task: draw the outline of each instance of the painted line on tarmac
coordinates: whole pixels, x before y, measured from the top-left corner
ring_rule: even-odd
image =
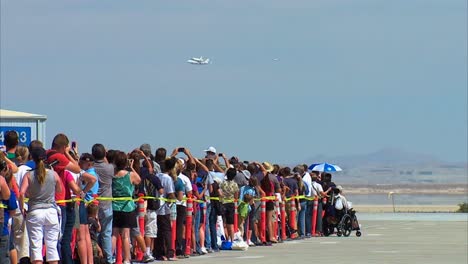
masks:
[[[415,228],[411,227],[407,227],[403,228],[400,229],[404,230],[412,230]]]
[[[236,257],[236,259],[255,259],[264,258],[264,256],[243,256],[239,257]]]
[[[371,253],[386,254],[395,254],[400,252],[398,251],[370,251]]]
[[[335,241],[331,241],[327,242],[321,242],[318,244],[336,244],[339,242]]]
[[[379,227],[382,225],[374,225],[366,226],[362,225],[361,228],[364,227],[367,229]]]
[[[383,234],[367,234],[367,236],[383,236]]]

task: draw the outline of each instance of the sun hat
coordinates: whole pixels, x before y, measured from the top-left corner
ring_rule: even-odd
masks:
[[[251,175],[251,173],[247,170],[242,170],[241,173],[248,179],[250,179]]]
[[[262,164],[266,171],[268,172],[272,172],[274,169],[274,167],[268,162],[263,162],[263,164]]]

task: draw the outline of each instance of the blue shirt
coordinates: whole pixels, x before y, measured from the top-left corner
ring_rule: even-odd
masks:
[[[34,170],[36,167],[36,165],[34,161],[30,160],[31,161],[27,161],[25,165],[31,168],[31,170]]]
[[[3,200],[3,205],[4,205],[8,208],[4,208],[4,223],[3,227],[2,236],[4,236],[9,235],[8,226],[8,224],[10,216],[10,212],[11,210],[15,210],[18,208],[17,204],[17,200],[15,194],[11,189],[10,192],[11,194],[9,200]]]
[[[99,177],[95,170],[95,168],[91,168],[87,170],[86,171],[86,172],[92,175],[96,178],[96,181],[92,188],[86,193],[85,198],[86,201],[89,201],[93,199],[93,195],[98,193],[99,185]],[[85,188],[86,184],[82,184],[82,188]]]
[[[184,192],[185,190],[185,185],[183,181],[181,181],[183,180],[179,178],[175,181],[174,185],[175,183],[175,191],[178,192]]]

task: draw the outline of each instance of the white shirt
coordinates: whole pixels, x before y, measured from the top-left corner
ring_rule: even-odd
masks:
[[[178,178],[182,180],[185,186],[185,192],[183,197],[186,198],[186,194],[191,191],[192,191],[192,185],[190,179],[185,175],[181,173],[178,176]],[[179,205],[186,206],[186,201],[177,201],[176,204]]]
[[[305,196],[310,197],[312,194],[312,180],[310,174],[306,172],[304,176],[302,178],[304,184],[307,185],[308,191],[309,189],[308,193],[305,193]]]
[[[14,174],[15,177],[17,182],[17,187],[18,185],[19,190],[21,190],[21,185],[23,181],[24,177],[25,174],[29,172],[31,169],[30,167],[23,164],[24,165],[19,166],[18,169],[17,173]],[[17,199],[18,211],[19,209],[19,199]],[[27,209],[27,203],[24,204],[25,209]],[[12,219],[11,217],[10,220]]]
[[[225,174],[221,172],[217,172],[211,171],[209,173],[211,176],[213,180],[217,181],[219,185],[223,182],[225,181]]]
[[[348,206],[348,203],[345,197],[339,194],[335,197],[335,208],[338,210],[342,210],[346,208],[347,210]]]
[[[164,173],[158,173],[157,176],[160,180],[163,188],[163,193],[161,197],[167,198],[167,194],[174,193],[175,191],[174,183],[172,179],[168,174]],[[157,211],[157,215],[166,215],[171,213],[169,206],[169,203],[166,202],[161,200],[160,207]]]
[[[21,186],[24,176],[31,168],[30,167],[25,165],[22,165],[18,167],[18,170],[15,176],[17,183],[18,187],[21,188]]]
[[[319,196],[322,191],[323,193],[323,189],[322,187],[319,183],[315,182],[312,182],[312,186],[311,190],[312,192],[312,196]]]
[[[77,185],[81,187],[81,183],[79,182],[80,174],[78,173],[74,173],[70,171],[66,170],[67,171],[73,176],[74,180],[74,181]],[[70,188],[71,198],[75,198],[76,196],[72,190]]]

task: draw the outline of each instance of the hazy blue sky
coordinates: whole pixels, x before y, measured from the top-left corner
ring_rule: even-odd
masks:
[[[82,145],[81,151],[88,151],[93,142],[101,142],[111,148],[129,149],[145,142],[170,148],[180,145],[190,147],[196,155],[201,155],[203,149],[211,145],[226,153],[239,155],[243,159],[254,159],[287,162],[303,160],[318,154],[335,155],[371,152],[384,147],[394,147],[409,151],[431,154],[445,160],[462,161],[467,159],[467,9],[465,0],[315,0],[293,1],[276,0],[254,1],[24,1],[1,0],[1,108],[48,115],[47,132],[48,146],[56,133],[64,132]],[[194,56],[210,57],[214,63],[206,66],[188,65],[186,60]]]

